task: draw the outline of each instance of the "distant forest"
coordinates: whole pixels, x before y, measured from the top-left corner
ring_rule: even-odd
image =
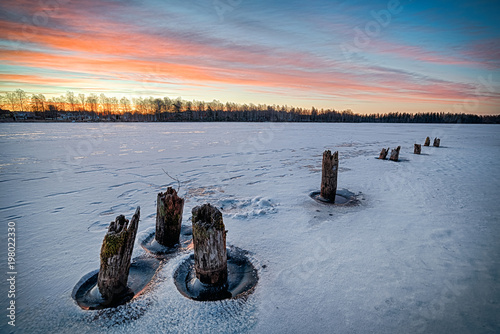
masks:
[[[103,94],[76,94],[70,91],[64,95],[47,99],[43,94],[35,94],[29,95],[20,88],[13,92],[7,92],[0,95],[1,121],[123,121],[194,122],[198,121],[207,122],[360,122],[387,123],[473,123],[500,124],[500,115],[485,116],[457,113],[402,113],[396,112],[381,114],[373,114],[363,115],[354,113],[350,110],[338,111],[332,109],[300,108],[284,105],[278,105],[225,103],[215,100],[211,102],[199,101],[187,101],[180,98],[172,99],[167,97],[161,98],[135,98],[131,100],[126,97],[119,99],[115,97],[108,97]]]

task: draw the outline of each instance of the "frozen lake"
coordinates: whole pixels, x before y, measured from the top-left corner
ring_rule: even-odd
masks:
[[[16,333],[191,333],[236,332],[265,333],[496,333],[500,332],[500,126],[489,125],[207,123],[0,124],[0,215],[3,228],[0,267],[7,276],[7,222],[16,223]],[[182,254],[162,266],[148,293],[113,311],[82,311],[71,298],[71,290],[83,275],[99,267],[99,252],[107,226],[119,213],[131,218],[136,206],[141,205],[140,237],[155,227],[156,193],[177,185],[162,170],[181,181],[180,195],[186,198],[182,224],[190,224],[191,208],[208,202],[222,208],[228,243],[248,251],[260,275],[256,290],[248,299],[213,302],[197,302],[183,297],[176,289],[171,275],[188,254]],[[361,204],[355,207],[333,207],[315,202],[307,195],[320,188],[322,152],[326,149],[339,152],[340,163],[338,187],[358,194]],[[4,278],[0,287],[3,311],[0,333],[8,333],[13,329],[7,324],[8,286]],[[376,160],[381,149],[401,145],[400,163]],[[413,143],[423,143],[426,136],[441,138],[441,148],[422,147],[422,155],[413,155]],[[145,253],[136,241],[134,257]]]

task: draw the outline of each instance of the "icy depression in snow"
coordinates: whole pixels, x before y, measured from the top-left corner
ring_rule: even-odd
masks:
[[[0,124],[0,215],[3,227],[0,266],[7,273],[7,222],[16,222],[16,333],[241,333],[491,333],[500,331],[500,204],[500,126],[477,125],[211,123]],[[182,253],[162,265],[145,293],[117,309],[82,311],[71,298],[71,291],[83,275],[99,268],[100,248],[107,226],[119,213],[131,217],[137,205],[141,205],[141,219],[133,257],[145,254],[138,241],[155,227],[156,193],[178,184],[163,173],[163,169],[181,181],[180,195],[186,198],[183,224],[190,225],[193,206],[209,203],[221,209],[226,227],[228,245],[246,250],[260,277],[254,292],[246,298],[200,303],[181,296],[173,281],[173,273],[191,253]],[[328,206],[312,200],[309,194],[320,189],[322,152],[327,149],[340,152],[338,187],[356,194],[360,204],[352,207]],[[6,317],[8,282],[2,278],[0,288],[3,312],[0,333],[12,332]],[[383,147],[394,148],[401,144],[400,163],[375,159]],[[422,143],[427,136],[441,138],[441,148],[422,147],[422,155],[413,155],[413,143]]]

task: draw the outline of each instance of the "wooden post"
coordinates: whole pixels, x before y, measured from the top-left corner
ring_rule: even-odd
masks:
[[[180,242],[179,240],[181,229],[184,200],[178,196],[176,190],[171,187],[168,187],[166,193],[159,193],[157,197],[157,205],[156,228],[155,239],[160,244],[167,247],[173,247]]]
[[[439,147],[440,145],[440,140],[439,138],[435,138],[433,144],[434,147]]]
[[[425,146],[430,146],[430,137],[426,137],[426,139],[424,145]]]
[[[223,222],[222,213],[215,207],[208,204],[195,207],[192,211],[192,223],[194,251],[194,266],[197,278],[204,284],[217,285],[225,285],[227,282],[227,271],[226,230]]]
[[[383,148],[379,156],[379,159],[381,159],[385,160],[389,151],[389,148],[387,148],[387,150],[384,148]]]
[[[421,154],[421,145],[419,144],[414,144],[414,154]]]
[[[394,161],[398,161],[399,157],[400,148],[402,147],[399,146],[395,149],[391,150],[391,153],[390,160]]]
[[[104,238],[101,250],[100,259],[101,259],[98,277],[98,288],[103,298],[109,303],[116,301],[132,293],[127,286],[131,258],[140,217],[140,207],[138,207],[130,222],[122,215],[118,216],[114,222],[111,222],[107,233]]]
[[[334,203],[335,201],[337,186],[338,167],[339,163],[338,156],[338,151],[334,152],[332,155],[330,150],[326,150],[323,154],[322,167],[322,173],[321,190],[320,194],[322,198]]]

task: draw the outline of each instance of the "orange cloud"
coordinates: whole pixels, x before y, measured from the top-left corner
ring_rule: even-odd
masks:
[[[126,80],[145,83],[152,82],[160,84],[168,84],[177,83],[181,85],[195,83],[211,83],[258,87],[267,87],[271,89],[278,89],[285,88],[300,91],[307,91],[332,97],[345,97],[371,100],[388,99],[402,101],[438,101],[451,103],[462,100],[469,95],[463,93],[464,89],[469,88],[462,85],[451,85],[404,83],[400,81],[378,84],[372,80],[366,83],[354,76],[340,76],[336,73],[326,73],[308,72],[297,70],[290,70],[285,73],[280,73],[264,70],[254,70],[250,72],[243,69],[223,69],[211,67],[200,67],[189,65],[171,63],[108,57],[98,58],[27,51],[5,51],[0,54],[0,60],[7,64],[54,70],[75,72],[98,76],[102,79],[115,80]],[[33,77],[20,75],[14,76],[2,76],[3,81],[18,81],[23,80],[37,82],[44,81],[39,77]],[[76,85],[81,79],[70,80],[47,78],[46,84],[71,83]]]
[[[422,101],[452,103],[473,96],[473,87],[456,83],[445,82],[437,83],[427,79],[417,83],[411,74],[379,72],[371,73],[369,68],[358,65],[340,64],[305,53],[249,46],[242,48],[237,45],[226,45],[219,41],[192,41],[171,36],[150,34],[133,31],[132,25],[113,22],[94,22],[91,16],[84,20],[67,11],[61,11],[56,18],[68,23],[68,29],[27,26],[23,23],[0,20],[0,34],[14,41],[20,41],[23,48],[18,51],[4,50],[0,55],[0,61],[10,65],[89,74],[99,76],[100,80],[125,80],[138,83],[173,84],[195,86],[202,86],[214,83],[231,86],[262,87],[272,90],[287,89],[310,92],[316,96],[352,98],[366,100]],[[460,59],[443,58],[417,48],[411,48],[385,43],[376,52],[384,52],[422,61],[452,64],[462,63]],[[47,78],[47,84],[53,85],[65,82],[79,87],[77,80],[59,78],[51,81]],[[2,76],[3,81],[29,80],[29,75]],[[27,42],[37,45],[47,51],[26,51]],[[33,83],[44,80],[40,77],[33,77]]]

